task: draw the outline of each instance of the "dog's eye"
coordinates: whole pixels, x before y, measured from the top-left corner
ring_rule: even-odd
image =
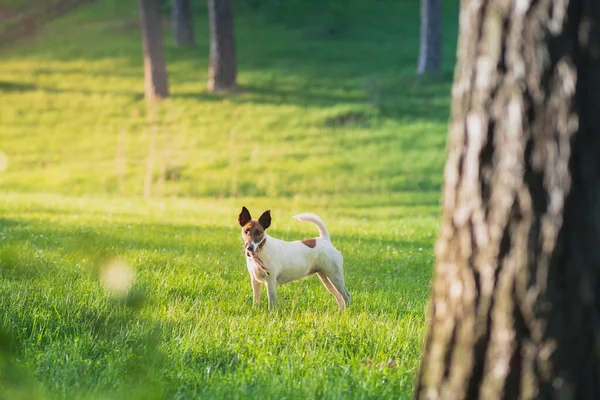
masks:
[[[249,234],[250,232],[249,228],[248,230],[247,228],[245,231],[245,234]]]

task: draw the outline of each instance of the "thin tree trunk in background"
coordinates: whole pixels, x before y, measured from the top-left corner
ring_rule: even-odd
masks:
[[[236,88],[236,64],[233,15],[230,0],[208,0],[210,31],[210,59],[208,89],[211,91],[232,90]]]
[[[158,104],[153,102],[148,104],[147,111],[147,117],[148,141],[149,145],[148,150],[148,154],[146,162],[146,169],[144,178],[143,195],[144,198],[150,198],[152,192],[152,188],[154,180],[154,173],[156,161],[156,144],[158,129]]]
[[[424,74],[437,73],[441,71],[442,57],[442,0],[421,0],[421,17],[420,40],[420,53],[417,72],[419,75]]]
[[[169,96],[167,71],[162,39],[162,31],[158,0],[138,0],[141,27],[142,32],[144,59],[145,95],[146,99],[165,98]]]
[[[189,47],[194,45],[194,36],[193,21],[190,0],[172,0],[172,21],[174,41],[177,47]]]
[[[415,396],[428,399],[569,398],[600,399],[600,1],[590,0],[519,2],[462,0],[458,56],[454,83],[449,151],[445,174],[442,227],[436,249],[436,269],[432,292],[429,326]]]

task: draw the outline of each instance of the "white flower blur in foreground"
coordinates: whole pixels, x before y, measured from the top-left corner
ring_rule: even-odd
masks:
[[[102,285],[108,293],[109,295],[117,297],[126,297],[135,281],[135,271],[123,260],[116,259],[110,261],[101,268],[100,275],[100,281]]]

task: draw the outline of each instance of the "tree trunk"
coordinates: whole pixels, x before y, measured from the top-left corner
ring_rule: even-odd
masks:
[[[462,0],[458,56],[453,90],[453,105],[448,159],[445,174],[442,227],[436,248],[437,262],[430,306],[430,320],[415,396],[429,399],[494,398],[600,398],[600,2],[596,0],[482,1]]]
[[[141,27],[142,32],[144,59],[145,95],[146,99],[165,98],[169,96],[168,85],[168,81],[165,58],[162,40],[162,31],[158,0],[138,0]]]
[[[193,21],[190,0],[172,0],[172,21],[174,41],[176,46],[181,47],[190,47],[194,45],[194,38]]]
[[[236,88],[236,65],[233,17],[230,0],[208,0],[209,12],[210,34],[210,60],[208,89],[211,91],[232,90]]]
[[[425,74],[436,73],[441,72],[442,52],[442,0],[421,0],[420,54],[417,71],[419,75]]]

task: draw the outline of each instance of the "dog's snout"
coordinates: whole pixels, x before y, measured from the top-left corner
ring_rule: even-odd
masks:
[[[252,252],[254,251],[254,245],[252,244],[248,244],[247,249]]]

